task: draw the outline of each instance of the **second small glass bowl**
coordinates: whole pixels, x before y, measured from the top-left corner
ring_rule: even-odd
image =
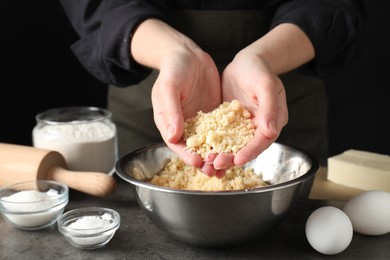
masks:
[[[63,214],[58,221],[58,229],[64,236],[69,243],[74,246],[81,249],[96,249],[105,246],[112,238],[120,225],[120,217],[119,213],[111,209],[99,207],[87,207],[78,209],[71,210]]]

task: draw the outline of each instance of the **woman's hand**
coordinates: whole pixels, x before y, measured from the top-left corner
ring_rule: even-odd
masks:
[[[277,139],[282,129],[288,123],[288,110],[286,100],[286,93],[283,85],[278,75],[294,69],[313,59],[315,54],[313,46],[305,33],[296,25],[285,23],[277,26],[264,36],[242,50],[238,53],[230,64],[225,69],[222,76],[222,101],[229,101],[236,99],[251,112],[256,128],[255,134],[251,141],[234,155],[230,154],[221,154],[215,155],[208,161],[215,169],[219,169],[219,175],[223,174],[223,170],[233,165],[241,166],[254,159]]]
[[[140,24],[133,36],[131,47],[131,51],[134,58],[137,62],[146,66],[159,70],[159,75],[152,89],[152,101],[154,113],[154,118],[156,125],[160,132],[165,143],[185,162],[190,165],[200,168],[203,164],[201,157],[197,154],[185,151],[185,143],[182,137],[184,130],[184,120],[196,115],[198,111],[209,112],[218,106],[221,102],[221,89],[219,73],[215,64],[211,57],[197,46],[193,41],[161,21],[153,19],[149,19]],[[216,171],[212,168],[205,167],[205,172],[211,176]]]
[[[226,162],[241,166],[254,159],[277,139],[282,129],[288,123],[288,114],[285,89],[279,77],[272,72],[265,61],[262,58],[244,50],[238,54],[225,70],[222,77],[222,94],[223,100],[229,100],[236,99],[240,101],[243,106],[247,108],[253,117],[252,119],[256,127],[255,135],[246,146],[239,150],[233,158],[229,158],[230,162],[225,158],[221,156],[217,156],[213,163],[215,168],[226,168]]]
[[[162,65],[160,69],[160,73],[152,89],[152,101],[154,113],[154,120],[166,144],[188,164],[200,168],[203,162],[199,155],[185,151],[185,143],[182,137],[184,130],[184,120],[191,117],[196,116],[198,111],[209,112],[219,105],[221,101],[221,91],[219,74],[215,65],[210,56],[199,49],[186,49],[178,53],[173,53]],[[209,174],[214,174],[211,172],[205,172]]]

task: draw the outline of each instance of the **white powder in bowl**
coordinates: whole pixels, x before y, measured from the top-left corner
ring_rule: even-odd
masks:
[[[68,226],[69,228],[80,229],[90,229],[101,228],[111,223],[110,219],[111,219],[109,214],[106,213],[102,216],[84,216],[78,219],[74,222],[72,223]],[[88,233],[88,230],[85,232]]]
[[[80,122],[74,121],[67,124],[50,124],[39,127],[35,127],[33,131],[33,143],[34,147],[56,151],[62,154],[66,160],[68,169],[76,171],[93,171],[109,173],[113,170],[117,155],[116,127],[111,123],[105,122]]]
[[[72,237],[71,239],[75,244],[85,246],[97,245],[103,243],[104,243],[112,237],[115,231],[110,231],[109,233],[105,232],[101,233],[96,230],[103,228],[111,223],[111,214],[106,213],[101,216],[93,216],[95,215],[88,216],[84,216],[78,219],[74,222],[69,225],[68,228],[77,229],[80,235],[79,237]],[[94,234],[96,233],[98,234],[95,237]],[[91,235],[89,238],[85,236]]]
[[[49,200],[54,196],[59,194],[54,190],[55,194],[52,192],[48,193],[44,192],[40,192],[33,190],[25,190],[13,194],[7,197],[3,197],[2,200],[6,202],[14,202],[12,203],[7,203],[6,209],[10,211],[21,212],[32,212],[44,210],[49,208],[54,205],[55,202]]]
[[[1,203],[5,210],[4,214],[10,222],[19,227],[25,228],[38,227],[49,223],[59,214],[63,207],[52,210],[47,210],[54,206],[59,202],[52,199],[56,196],[58,196],[58,191],[50,189],[49,191],[45,192],[41,192],[34,190],[25,190],[17,192],[7,197],[3,197],[1,200]]]

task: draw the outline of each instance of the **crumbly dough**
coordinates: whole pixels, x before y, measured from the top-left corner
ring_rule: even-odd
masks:
[[[212,191],[244,190],[257,187],[261,187],[269,185],[263,179],[261,174],[255,174],[253,168],[232,167],[226,171],[226,175],[222,178],[210,177],[205,174],[195,167],[185,164],[180,158],[172,158],[163,170],[153,177],[149,182],[155,185],[178,189],[185,190]]]
[[[255,127],[252,121],[250,112],[237,100],[234,100],[230,102],[225,102],[214,110],[208,113],[198,112],[197,116],[186,120],[185,122],[183,138],[186,142],[186,148],[188,151],[198,153],[203,159],[209,153],[237,153],[241,148],[245,146],[254,135],[255,131]]]

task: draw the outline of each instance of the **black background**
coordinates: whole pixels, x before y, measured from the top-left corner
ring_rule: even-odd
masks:
[[[325,82],[327,86],[331,90],[329,94],[329,124],[330,146],[330,155],[338,154],[348,149],[357,149],[386,154],[390,155],[390,62],[390,39],[389,35],[390,29],[389,15],[390,1],[384,1],[374,0],[370,1],[371,7],[368,22],[368,34],[365,40],[360,43],[364,45],[361,53],[357,54],[359,59],[356,63],[350,65],[350,69],[343,73],[332,78],[327,78]]]
[[[11,0],[6,0],[0,2],[1,10],[1,43],[0,53],[1,92],[0,109],[1,113],[0,142],[32,145],[32,130],[36,122],[34,118],[36,114],[50,108],[78,105],[106,107],[106,97],[107,87],[88,74],[76,59],[70,49],[70,45],[77,40],[77,36],[68,21],[58,1],[54,0],[25,1]]]

